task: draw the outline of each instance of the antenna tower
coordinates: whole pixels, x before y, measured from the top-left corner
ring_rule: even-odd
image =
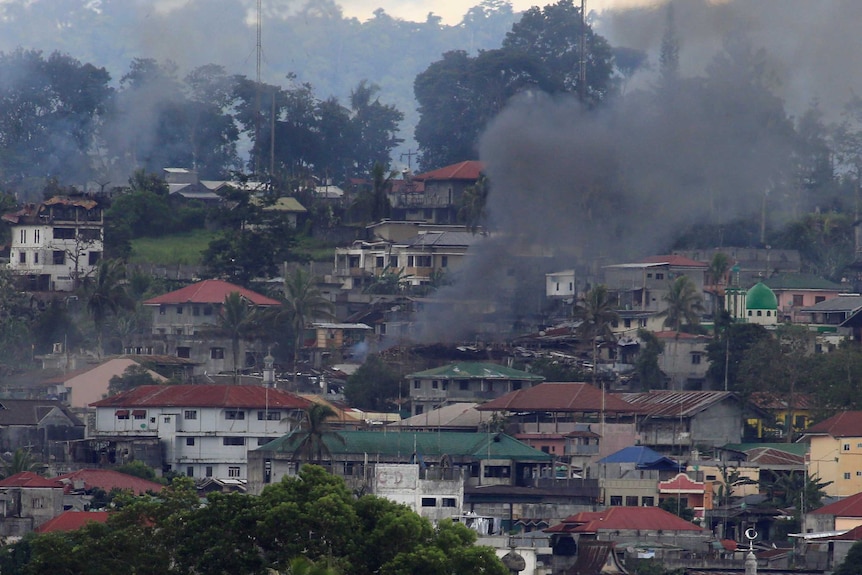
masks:
[[[262,45],[261,24],[262,20],[261,16],[262,12],[261,0],[257,0],[256,8],[257,10],[256,33],[256,90],[255,94],[256,98],[255,107],[255,174],[260,174],[260,160],[261,150],[260,146],[261,100],[261,65]]]

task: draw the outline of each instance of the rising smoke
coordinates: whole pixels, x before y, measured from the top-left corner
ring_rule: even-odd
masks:
[[[662,38],[668,31],[665,7],[603,14],[596,26],[614,45],[637,48],[649,54],[651,65],[627,82],[625,93],[599,110],[585,111],[574,98],[529,93],[512,102],[488,127],[480,142],[480,156],[492,185],[487,208],[495,236],[474,254],[456,284],[440,295],[445,299],[469,298],[481,293],[497,309],[499,326],[539,320],[543,273],[575,267],[587,282],[600,281],[600,265],[666,252],[680,231],[698,224],[723,224],[739,218],[766,218],[774,224],[817,203],[801,194],[796,168],[794,118],[816,99],[827,118],[837,121],[861,80],[853,74],[862,42],[854,27],[862,21],[862,3],[849,1],[756,0],[715,3],[704,0],[674,1],[675,28],[681,62],[676,74],[660,74],[658,62]],[[450,313],[441,306],[423,317],[424,334],[455,341],[473,336],[477,330],[475,317]],[[530,276],[532,288],[522,284]],[[527,253],[543,257],[524,258]]]

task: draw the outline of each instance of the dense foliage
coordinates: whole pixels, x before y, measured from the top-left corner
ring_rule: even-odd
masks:
[[[270,569],[287,573],[298,557],[330,568],[332,573],[349,573],[359,575],[466,574],[504,575],[508,573],[491,548],[475,546],[476,534],[460,524],[443,521],[436,527],[405,507],[374,496],[355,497],[340,478],[330,475],[320,467],[305,465],[298,476],[267,487],[259,497],[236,493],[212,493],[202,506],[190,480],[178,477],[159,497],[115,496],[115,511],[106,524],[92,524],[71,533],[30,534],[0,554],[0,569],[4,574],[23,575],[52,572],[108,574],[126,571],[142,574],[264,574]]]

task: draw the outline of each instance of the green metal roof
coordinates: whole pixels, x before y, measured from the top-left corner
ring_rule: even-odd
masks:
[[[777,310],[778,306],[777,298],[772,290],[762,282],[759,282],[748,290],[746,297],[746,309],[759,310]]]
[[[472,362],[460,362],[406,375],[406,378],[413,379],[433,378],[442,379],[490,379],[513,380],[543,381],[544,377],[523,371],[510,368],[494,363]]]
[[[503,433],[418,432],[396,431],[339,431],[338,433],[344,440],[344,444],[330,436],[324,438],[324,443],[334,457],[350,454],[368,454],[369,458],[377,455],[391,457],[408,457],[414,453],[427,457],[437,457],[445,454],[451,457],[465,457],[477,459],[509,459],[519,461],[550,461],[552,456],[529,446]],[[296,448],[297,442],[291,442],[290,438],[293,432],[259,447],[258,451],[276,451],[293,452]]]
[[[829,290],[834,291],[843,289],[841,285],[812,274],[796,273],[788,273],[774,276],[764,280],[763,283],[772,289],[780,289],[784,290],[789,289],[812,290]]]

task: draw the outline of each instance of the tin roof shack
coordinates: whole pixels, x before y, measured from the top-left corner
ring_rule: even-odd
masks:
[[[44,478],[30,471],[15,474],[0,481],[0,535],[7,537],[12,536],[22,536],[62,513],[64,485],[56,480]]]
[[[693,448],[717,448],[729,443],[740,443],[742,436],[744,407],[738,397],[731,392],[717,391],[650,391],[646,392],[618,394],[619,398],[638,408],[640,412],[637,428],[640,444],[649,446],[660,452],[669,454],[687,452]]]

